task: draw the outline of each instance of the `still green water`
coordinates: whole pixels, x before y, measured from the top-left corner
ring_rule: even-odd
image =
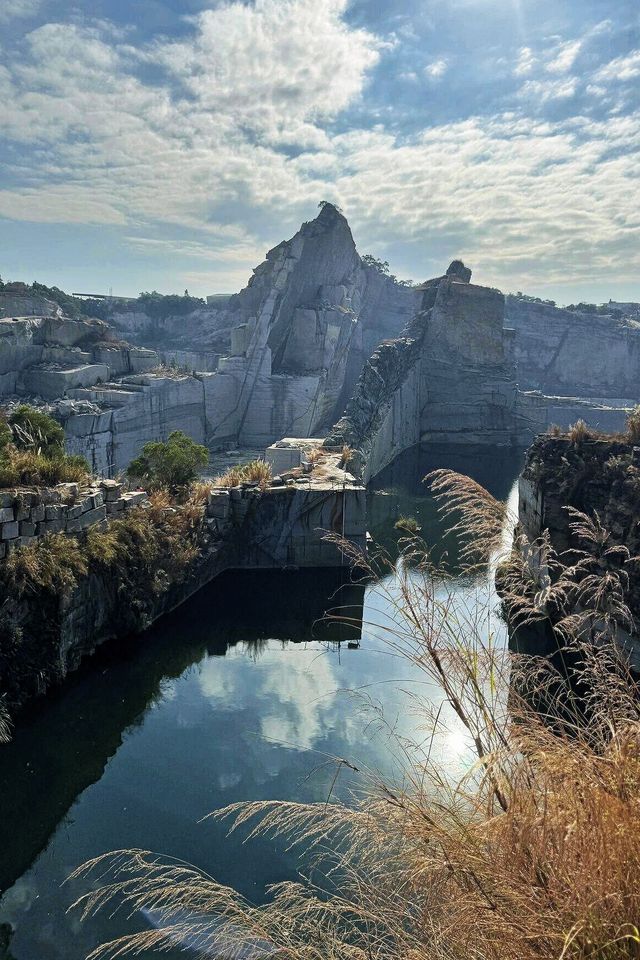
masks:
[[[341,583],[339,571],[228,573],[141,637],[110,647],[20,721],[11,743],[0,748],[0,890],[0,921],[13,927],[7,960],[82,960],[97,944],[145,926],[144,918],[102,915],[84,923],[67,911],[70,903],[88,888],[86,880],[64,884],[73,868],[108,850],[137,847],[185,859],[256,900],[264,898],[266,885],[291,877],[300,865],[276,843],[257,840],[243,845],[241,836],[226,837],[226,828],[202,816],[237,800],[280,798],[302,801],[326,800],[335,774],[334,756],[393,775],[393,762],[383,724],[370,722],[374,716],[415,736],[405,692],[417,678],[408,664],[391,655],[383,636],[393,613],[394,575],[366,588]],[[393,525],[399,515],[417,517],[427,542],[440,545],[455,565],[455,543],[443,541],[436,508],[419,481],[430,468],[447,465],[472,475],[499,497],[506,498],[520,469],[520,455],[494,451],[461,455],[443,449],[429,455],[419,450],[409,452],[380,477],[369,499],[370,531],[392,552],[398,537]],[[495,605],[490,585],[461,579],[455,584],[456,601],[467,607]],[[452,726],[450,742],[443,744],[442,763],[459,764],[464,745]],[[357,621],[353,627],[323,622],[324,613],[340,607]],[[351,784],[342,776],[337,788],[346,798]],[[493,616],[486,628],[501,634],[503,627]],[[360,649],[348,649],[344,640],[361,638]],[[423,696],[437,697],[437,692],[422,685]],[[169,958],[189,956],[177,948]]]

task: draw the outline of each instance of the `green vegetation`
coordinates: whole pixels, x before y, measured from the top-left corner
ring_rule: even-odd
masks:
[[[187,486],[197,478],[199,468],[208,464],[209,456],[207,448],[198,444],[181,431],[173,431],[167,441],[151,441],[144,445],[141,456],[131,461],[127,470],[128,476],[152,490],[167,488],[173,491]]]
[[[15,446],[21,450],[28,450],[51,458],[61,456],[64,451],[64,431],[60,424],[49,415],[38,409],[25,405],[21,405],[9,416],[8,423]]]
[[[510,296],[514,296],[516,298],[527,302],[545,304],[545,305],[556,306],[556,301],[549,299],[542,299],[542,298],[524,294],[522,291],[518,291],[516,294],[510,294]]]
[[[380,274],[386,277],[398,285],[410,287],[414,285],[413,280],[400,280],[394,275],[390,273],[390,266],[388,261],[383,261],[370,254],[364,254],[361,259],[364,265],[373,269]]]
[[[548,659],[514,657],[492,636],[493,613],[483,615],[457,602],[444,573],[433,568],[425,544],[416,538],[403,540],[401,563],[380,553],[367,559],[340,541],[393,610],[384,632],[390,655],[408,662],[416,679],[405,700],[415,734],[411,740],[391,716],[385,730],[391,752],[392,779],[340,757],[329,796],[309,805],[276,800],[234,804],[213,814],[249,837],[284,838],[305,857],[300,880],[275,885],[266,904],[257,906],[195,867],[140,850],[120,851],[91,861],[73,875],[91,878],[77,905],[86,916],[98,909],[154,910],[160,927],[131,934],[92,953],[94,959],[173,949],[177,937],[191,937],[205,955],[223,943],[230,957],[250,952],[256,943],[273,945],[273,956],[296,960],[636,960],[640,954],[640,758],[640,704],[637,687],[615,642],[617,628],[629,618],[623,602],[624,576],[598,577],[598,545],[605,543],[599,523],[582,514],[573,517],[585,554],[566,562],[543,542],[524,544],[504,561],[508,606],[522,622],[541,624],[554,631],[563,652],[574,655],[575,675],[558,671]],[[433,478],[446,509],[452,511],[476,569],[480,551],[486,561],[502,544],[506,508],[470,479],[441,471]],[[539,566],[527,564],[525,546],[534,551],[543,548],[557,575],[545,586]],[[332,786],[341,774],[351,779],[347,803],[336,798]],[[553,724],[532,705],[544,696]],[[560,619],[549,615],[548,597]]]
[[[0,414],[0,488],[12,487],[24,485],[48,486],[63,482],[82,482],[88,478],[89,466],[82,456],[64,454],[64,430],[54,419],[42,411],[22,404],[7,419]]]
[[[57,287],[48,287],[35,281],[31,286],[31,291],[57,303],[62,309],[66,316],[76,319],[84,315],[84,305],[83,300],[66,293]]]
[[[91,596],[100,595],[110,613],[109,629],[123,634],[139,632],[150,625],[168,590],[184,581],[205,545],[205,513],[200,502],[190,498],[180,504],[173,502],[165,490],[151,495],[149,505],[135,508],[103,530],[93,527],[78,535],[48,534],[28,545],[12,551],[0,565],[0,669],[7,704],[12,707],[40,691],[42,680],[46,685],[62,678],[59,642],[61,620],[65,615],[65,602],[77,588]]]
[[[263,489],[269,484],[272,478],[272,472],[271,465],[265,461],[256,459],[243,464],[234,466],[230,468],[223,474],[217,477],[213,481],[213,485],[220,487],[235,487],[245,483],[257,482],[259,486]]]

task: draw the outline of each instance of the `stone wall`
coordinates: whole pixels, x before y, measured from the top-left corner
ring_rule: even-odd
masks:
[[[77,534],[91,527],[105,528],[109,517],[115,517],[147,501],[146,491],[124,491],[122,485],[112,480],[106,480],[82,488],[76,483],[60,484],[51,488],[21,488],[0,492],[0,560],[13,549],[35,543],[38,537],[51,533]]]
[[[366,500],[364,488],[350,483],[306,477],[286,481],[276,477],[272,486],[262,491],[254,483],[237,488],[212,490],[202,508],[202,522],[198,529],[198,554],[180,580],[165,579],[145,589],[144,599],[132,594],[101,566],[90,570],[70,593],[0,597],[3,613],[0,623],[0,661],[5,663],[4,675],[0,675],[0,695],[6,694],[14,707],[60,682],[103,642],[143,631],[158,618],[174,608],[223,571],[235,569],[350,566],[337,546],[323,539],[328,531],[346,536],[358,549],[366,550]],[[144,492],[123,493],[115,481],[107,481],[88,491],[76,491],[72,502],[62,501],[63,490],[41,492],[28,502],[28,511],[44,512],[44,520],[24,520],[35,525],[55,522],[56,528],[78,536],[90,525],[103,524],[135,506],[145,505]],[[5,523],[18,524],[14,514]],[[36,536],[50,528],[36,528]]]

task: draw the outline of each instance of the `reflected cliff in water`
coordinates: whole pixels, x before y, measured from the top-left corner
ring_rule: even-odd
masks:
[[[122,744],[124,733],[143,721],[144,713],[163,699],[171,681],[205,659],[203,682],[213,684],[217,657],[223,657],[232,645],[240,644],[252,659],[260,658],[272,638],[284,643],[315,640],[332,643],[359,638],[357,621],[361,618],[364,588],[348,583],[348,574],[320,569],[295,572],[228,572],[142,636],[130,638],[101,651],[63,685],[20,718],[10,744],[0,746],[0,793],[3,803],[3,816],[0,820],[0,887],[3,892],[29,867],[75,799],[87,787],[100,779],[108,761]],[[355,622],[351,627],[327,619],[324,614],[334,606],[344,608]]]

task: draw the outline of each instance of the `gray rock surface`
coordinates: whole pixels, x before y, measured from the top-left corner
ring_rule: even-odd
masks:
[[[325,442],[329,445],[347,444],[356,450],[364,478],[373,477],[401,451],[419,442],[437,441],[468,444],[525,445],[541,423],[540,403],[519,393],[503,330],[504,298],[498,291],[468,283],[471,272],[457,261],[446,275],[421,286],[422,308],[400,338],[382,345],[365,366],[351,402]]]
[[[577,313],[545,304],[509,296],[506,300],[505,325],[515,330],[515,357],[518,367],[518,381],[523,389],[537,389],[547,394],[587,398],[640,398],[640,323],[630,317],[623,318]]]

